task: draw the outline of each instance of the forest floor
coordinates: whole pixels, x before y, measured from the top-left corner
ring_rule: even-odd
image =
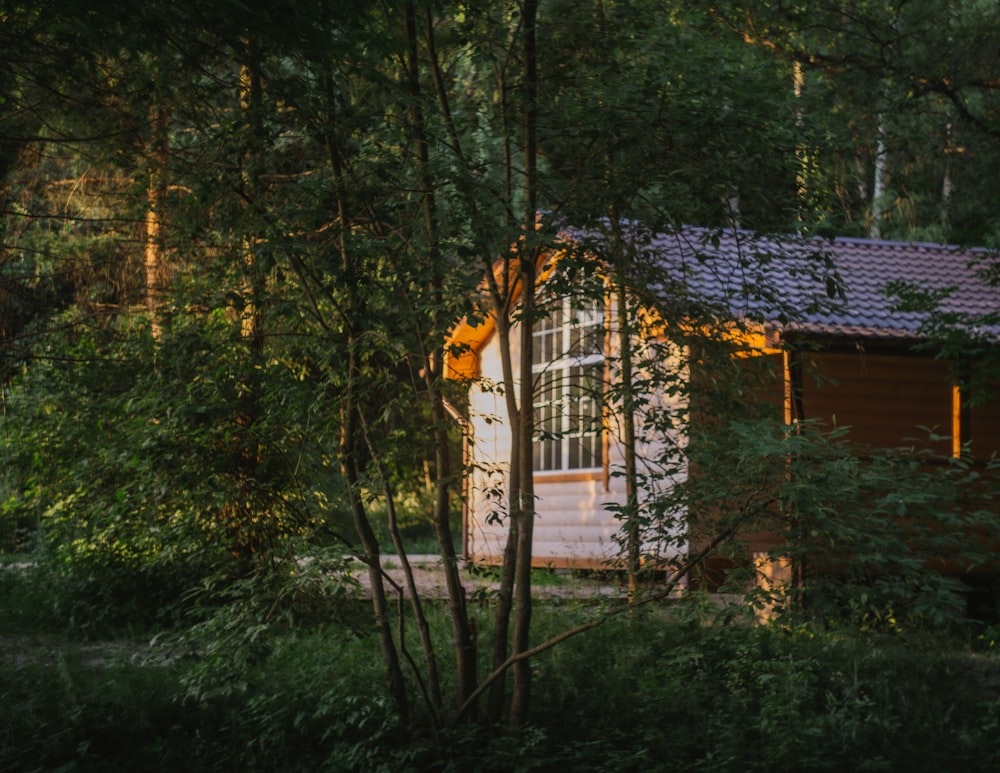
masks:
[[[607,571],[599,572],[540,568],[533,571],[533,597],[540,599],[584,599],[603,598],[611,600],[627,599],[628,591],[624,574]],[[431,555],[416,555],[409,557],[414,583],[419,594],[428,598],[443,598],[447,595],[445,577],[440,556]],[[468,595],[496,592],[500,586],[499,568],[463,565],[460,570],[461,581]],[[382,557],[382,568],[385,576],[407,596],[405,574],[398,556],[390,555]],[[368,573],[360,562],[352,575],[359,581],[362,590],[366,595],[370,589]]]

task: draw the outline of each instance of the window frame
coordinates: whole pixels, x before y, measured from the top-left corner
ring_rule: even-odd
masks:
[[[607,442],[604,399],[607,362],[606,301],[583,301],[568,296],[553,300],[551,312],[533,323],[533,355],[532,371],[535,418],[532,468],[534,474],[550,482],[601,479],[607,462]],[[585,406],[584,412],[576,409],[582,402]]]

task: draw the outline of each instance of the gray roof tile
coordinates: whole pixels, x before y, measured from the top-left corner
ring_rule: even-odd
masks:
[[[675,231],[641,236],[642,253],[661,270],[662,290],[679,281],[692,294],[724,304],[732,314],[758,317],[773,327],[827,335],[867,338],[918,338],[929,315],[925,310],[901,311],[898,307],[899,299],[886,293],[891,282],[906,282],[930,293],[944,293],[937,308],[969,326],[985,316],[1000,314],[1000,289],[983,278],[982,273],[998,256],[986,250],[924,243],[883,241],[853,238],[821,239],[762,237],[746,231],[720,231],[687,227]],[[1000,338],[1000,324],[993,318],[979,330],[990,338]]]

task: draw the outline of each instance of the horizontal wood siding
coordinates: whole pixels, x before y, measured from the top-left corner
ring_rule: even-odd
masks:
[[[850,427],[848,438],[864,447],[887,448],[915,444],[921,446],[928,445],[928,435],[919,426],[930,427],[938,434],[950,437],[952,429],[952,395],[951,376],[947,362],[911,356],[874,355],[859,352],[855,353],[817,353],[806,356],[802,383],[802,402],[806,419],[820,419],[828,427]],[[951,454],[951,441],[945,440],[932,445],[941,454]]]
[[[536,516],[534,531],[534,564],[544,566],[600,568],[620,552],[614,538],[620,523],[606,507],[612,503],[620,505],[626,503],[625,479],[600,468],[586,471],[539,472],[535,474]],[[469,399],[473,470],[468,491],[468,547],[470,560],[493,564],[500,563],[507,534],[507,474],[511,440],[505,401],[497,386],[502,380],[497,339],[493,336],[481,349],[481,379],[471,387]],[[623,468],[623,452],[611,429],[607,463],[611,472]],[[650,458],[660,451],[656,444],[643,444],[640,450]],[[671,482],[664,477],[660,485],[667,486]]]
[[[617,521],[605,506],[610,502],[623,503],[625,497],[619,492],[605,492],[601,481],[547,484],[539,480],[536,484],[536,517],[534,529],[534,552],[536,560],[544,564],[564,559],[571,564],[579,564],[583,559],[603,562],[615,554],[614,534],[617,530]],[[491,514],[506,514],[506,500],[499,502],[480,497],[475,500],[470,544],[473,560],[499,563],[507,533],[506,518],[490,518]]]
[[[980,390],[981,404],[971,406],[965,413],[969,425],[964,437],[971,439],[972,443],[972,452],[976,460],[987,461],[994,455],[1000,456],[1000,384],[994,383]]]

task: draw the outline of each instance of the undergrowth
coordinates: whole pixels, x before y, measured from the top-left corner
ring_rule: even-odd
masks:
[[[22,634],[7,633],[0,671],[0,770],[121,770],[402,771],[688,770],[692,771],[837,770],[1000,770],[1000,663],[989,649],[976,653],[962,639],[924,633],[880,637],[840,631],[753,626],[745,622],[707,624],[704,609],[694,605],[668,615],[657,609],[610,621],[535,658],[532,723],[517,734],[469,723],[433,736],[417,703],[409,726],[400,722],[386,696],[377,642],[365,620],[363,602],[332,594],[302,599],[314,585],[308,578],[293,578],[295,592],[249,583],[202,607],[196,624],[131,631],[134,638],[96,658],[94,649],[42,622],[30,628],[30,606],[42,604],[45,588],[32,590],[21,575],[0,575],[1,611],[20,616]],[[538,606],[536,638],[540,640],[595,614],[594,606],[563,602]],[[443,608],[431,605],[431,625],[444,643],[449,624]],[[488,631],[491,609],[476,607],[480,631]],[[450,654],[440,652],[446,674]]]

